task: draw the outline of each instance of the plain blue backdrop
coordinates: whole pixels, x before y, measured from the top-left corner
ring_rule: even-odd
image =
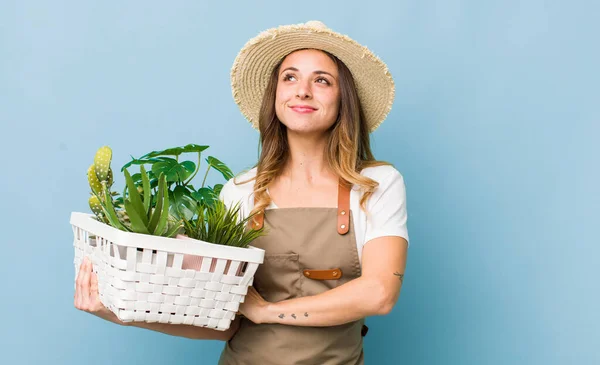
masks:
[[[86,171],[97,148],[109,144],[114,151],[113,166],[120,167],[130,158],[153,150],[193,143],[210,145],[209,152],[238,172],[254,165],[258,155],[258,135],[243,118],[231,96],[229,70],[235,56],[247,40],[266,28],[316,19],[368,46],[389,65],[398,91],[392,113],[371,138],[376,158],[392,162],[406,179],[411,244],[401,297],[390,316],[368,318],[370,331],[365,340],[366,364],[599,364],[600,331],[598,265],[600,239],[598,233],[600,131],[598,17],[600,6],[594,1],[471,0],[246,2],[242,1],[4,1],[0,3],[1,220],[2,224],[0,362],[4,364],[216,364],[223,342],[187,340],[136,328],[119,327],[73,308],[73,248],[69,216],[72,211],[88,211]],[[123,176],[117,175],[116,185],[123,187]],[[223,182],[214,173],[208,182]]]

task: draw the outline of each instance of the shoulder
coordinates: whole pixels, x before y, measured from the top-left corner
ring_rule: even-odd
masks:
[[[378,185],[374,190],[367,203],[367,209],[375,209],[376,206],[383,205],[390,207],[393,205],[392,201],[402,205],[406,199],[406,189],[403,175],[392,165],[382,165],[378,166],[364,168],[361,172],[361,175],[368,177],[376,181]],[[353,187],[356,198],[360,201],[366,192],[356,183]]]
[[[220,194],[220,198],[227,203],[235,202],[247,199],[253,192],[254,182],[253,178],[256,176],[257,168],[255,167],[247,171],[242,172],[232,178],[225,183]]]
[[[380,189],[393,184],[400,184],[404,185],[404,178],[402,174],[392,165],[382,165],[380,166],[368,167],[363,169],[360,173],[364,176],[371,178],[379,183],[378,189]]]

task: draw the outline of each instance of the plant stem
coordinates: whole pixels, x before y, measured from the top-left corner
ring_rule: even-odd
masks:
[[[207,169],[206,173],[203,180],[201,188],[203,188],[207,177],[209,171],[211,167],[210,163]]]
[[[200,166],[201,158],[201,152],[198,152],[198,161],[195,172],[193,174],[184,184],[184,186],[190,183],[191,181],[196,175],[199,170]]]
[[[123,190],[122,197],[123,195],[123,201],[125,200],[126,196],[125,197],[127,189],[127,185],[125,183],[125,186]]]

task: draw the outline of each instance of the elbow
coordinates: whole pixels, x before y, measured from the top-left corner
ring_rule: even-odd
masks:
[[[393,301],[385,299],[381,299],[383,300],[380,300],[376,309],[376,315],[385,315],[389,314],[392,310],[395,304]]]
[[[397,296],[388,288],[383,285],[379,285],[377,292],[377,294],[373,296],[374,302],[373,311],[374,315],[386,315],[390,313],[395,305],[397,300]]]

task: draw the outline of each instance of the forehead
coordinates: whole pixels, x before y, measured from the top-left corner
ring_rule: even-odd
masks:
[[[281,65],[280,70],[284,70],[289,67],[295,67],[301,72],[326,71],[333,74],[337,74],[337,67],[335,63],[327,54],[322,51],[313,49],[308,49],[304,50],[299,50],[291,53],[285,57]]]

